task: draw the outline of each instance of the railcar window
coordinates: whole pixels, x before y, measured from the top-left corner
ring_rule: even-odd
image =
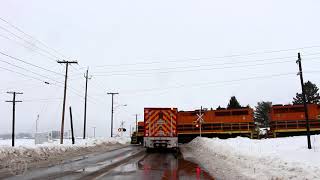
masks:
[[[284,108],[280,108],[282,109],[274,109],[274,113],[287,113],[288,111],[288,109]]]
[[[226,111],[228,112],[215,112],[215,115],[218,116],[231,116],[231,111]]]
[[[290,108],[289,111],[290,112],[304,112],[304,107],[292,107],[294,108]]]
[[[247,111],[234,111],[233,110],[232,115],[247,115],[250,113]]]

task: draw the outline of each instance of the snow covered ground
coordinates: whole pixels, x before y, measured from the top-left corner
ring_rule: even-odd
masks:
[[[119,137],[115,137],[117,138],[88,138],[84,140],[85,139],[80,138],[76,138],[75,140],[75,144],[78,145],[92,144],[97,143],[101,141],[105,142],[116,143],[124,144],[130,141],[130,139],[125,137],[121,138]],[[33,147],[47,145],[59,145],[60,143],[60,139],[55,139],[49,142],[41,144],[42,145],[35,145],[35,140],[33,139],[16,139],[15,141],[15,145],[16,147],[20,146],[29,147]],[[0,140],[0,148],[4,146],[11,146],[11,139],[8,139],[4,140]],[[72,140],[70,139],[64,139],[64,145],[70,145],[72,144]]]
[[[87,140],[80,139],[76,139],[76,144],[72,145],[71,140],[66,138],[63,145],[59,144],[60,140],[57,140],[47,143],[39,145],[34,145],[34,140],[30,139],[16,139],[16,147],[11,147],[11,140],[0,140],[0,169],[7,167],[10,163],[15,162],[27,163],[28,164],[46,161],[55,160],[62,160],[65,158],[70,158],[79,155],[87,153],[101,151],[119,147],[123,146],[125,144],[129,143],[130,139],[128,138],[102,138],[98,139],[85,139]]]
[[[320,135],[316,135],[311,137],[313,147],[312,151],[307,149],[307,138],[304,136],[280,138],[256,140],[240,137],[230,139],[204,138],[197,138],[188,144],[183,149],[183,154],[200,164],[217,179],[285,179],[320,179]]]

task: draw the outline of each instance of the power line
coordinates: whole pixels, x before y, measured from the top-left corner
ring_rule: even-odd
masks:
[[[44,102],[55,101],[61,100],[63,98],[46,98],[42,99],[28,99],[23,101],[26,102],[36,102],[40,101]]]
[[[139,93],[143,93],[153,91],[161,91],[171,89],[176,89],[186,87],[196,87],[208,85],[221,85],[229,83],[233,83],[236,82],[249,80],[260,79],[270,78],[283,76],[294,75],[297,73],[295,72],[292,72],[288,73],[284,73],[274,74],[263,76],[256,76],[244,78],[230,80],[224,81],[220,81],[208,82],[191,84],[187,85],[185,84],[168,87],[146,89],[138,90],[134,92],[133,91],[127,92],[122,92],[125,93],[130,94]],[[320,72],[319,70],[318,72]]]
[[[165,74],[170,73],[191,72],[189,71],[199,71],[216,70],[227,69],[240,68],[244,68],[249,69],[246,67],[253,67],[265,65],[272,64],[276,64],[292,62],[292,60],[288,60],[284,61],[270,62],[265,63],[253,64],[247,65],[231,66],[221,67],[217,67],[214,65],[210,65],[215,67],[211,68],[207,68],[208,67],[210,67],[209,65],[205,66],[206,68],[194,69],[185,69],[174,71],[166,71],[150,72],[132,73],[127,73],[109,74],[94,74],[94,76],[118,76],[135,75],[149,75],[155,73]],[[312,60],[317,58],[313,58],[312,59],[308,59],[308,60]],[[198,66],[201,67],[203,66]],[[143,70],[146,71],[148,70]]]
[[[169,70],[182,69],[186,69],[190,68],[194,69],[198,67],[204,67],[213,66],[215,67],[220,65],[237,64],[242,64],[247,62],[251,62],[264,61],[276,59],[283,59],[294,58],[291,56],[289,57],[275,58],[259,60],[247,61],[238,62],[234,62],[215,64],[197,65],[188,66],[176,67],[162,68],[158,68],[150,69],[150,68],[134,70],[130,71],[131,70],[121,71],[112,71],[107,73],[113,74],[115,73],[130,72],[139,72],[152,71]],[[225,67],[222,67],[222,69],[225,69]],[[100,72],[95,72],[98,73],[102,73]],[[168,72],[170,71],[166,71],[164,72]],[[246,66],[248,65],[243,65]]]
[[[0,29],[1,29],[7,32],[17,38],[30,45],[31,46],[32,46],[43,52],[44,52],[49,55],[57,59],[53,59],[53,58],[51,59],[55,61],[60,58],[54,55],[48,51],[39,47],[36,45],[28,41],[12,32],[6,28],[5,28],[1,26],[0,25]]]
[[[0,51],[0,55],[1,53],[2,55],[10,58],[21,62],[28,65],[44,70],[58,75],[63,76],[64,76],[63,74],[59,73],[56,72],[42,67],[31,63],[26,61],[19,58],[17,58],[8,54],[4,53],[5,52]]]
[[[44,82],[47,82],[39,78],[31,76],[26,74],[11,70],[12,69],[3,68],[5,67],[0,67],[0,69],[1,69],[15,73],[21,75],[21,76],[30,78],[36,80],[46,83]]]
[[[14,25],[3,18],[0,17],[0,21],[1,20],[6,23],[8,24],[15,29],[20,32],[32,39],[38,42],[48,49],[52,50],[52,51],[61,56],[67,59],[67,57],[58,51],[50,47],[41,41],[34,37],[26,33],[20,28],[15,25]]]
[[[42,75],[38,73],[34,72],[30,70],[16,65],[0,59],[0,61],[15,67],[23,70],[33,74],[36,75],[38,75],[39,76],[55,82],[57,83],[61,83],[63,82],[55,81],[57,80],[51,78],[47,76]],[[48,81],[47,83],[49,83]]]
[[[284,73],[274,74],[263,76],[256,76],[244,78],[230,80],[224,81],[205,82],[201,83],[187,84],[183,84],[174,86],[157,88],[144,89],[128,91],[123,91],[122,93],[127,95],[131,95],[135,94],[142,93],[157,91],[166,91],[170,89],[177,89],[187,87],[196,87],[218,85],[222,85],[226,84],[231,83],[242,81],[258,79],[262,79],[269,78],[285,76],[291,75],[295,75],[297,73],[295,72],[291,72],[289,73]],[[99,94],[96,96],[103,96],[103,94]],[[320,72],[320,71],[312,71],[315,72]]]
[[[26,46],[26,45],[16,40],[9,38],[8,37],[1,34],[0,33],[0,37],[1,37],[8,40],[13,42],[16,43],[16,44],[21,46],[29,50],[31,50],[36,53],[49,59],[54,60],[55,60],[55,59],[49,56],[38,51],[36,51],[32,49],[31,48],[30,46]]]
[[[35,80],[40,81],[44,83],[48,83],[55,86],[60,87],[64,87],[61,85],[50,83],[44,80],[37,77],[31,76],[24,73],[23,73],[6,68],[2,67],[0,67],[0,69],[1,69],[14,73],[21,75],[21,76],[30,78]],[[12,66],[14,66],[27,71],[37,75],[45,78],[56,82],[60,84],[64,84],[63,83],[42,75],[29,70],[15,65]],[[80,97],[82,97],[84,96],[80,94],[75,88],[71,87],[69,87],[70,91],[74,94]],[[90,102],[95,102],[96,104],[96,100],[92,100],[94,99],[90,96],[88,96]],[[82,101],[84,100],[82,99],[81,99]],[[7,61],[6,63],[8,63]]]
[[[203,60],[208,59],[206,60],[215,59],[228,58],[239,57],[250,56],[260,54],[265,54],[281,52],[294,51],[304,49],[320,48],[320,45],[314,45],[312,46],[308,46],[297,48],[293,48],[277,50],[272,50],[259,52],[255,52],[240,54],[228,55],[212,57],[200,58],[185,58],[167,61],[157,61],[134,63],[120,64],[116,64],[112,65],[112,64],[107,65],[103,65],[93,66],[91,67],[96,68],[114,66],[114,67],[119,66],[130,66],[139,65],[156,64],[163,63],[182,62],[199,60]]]

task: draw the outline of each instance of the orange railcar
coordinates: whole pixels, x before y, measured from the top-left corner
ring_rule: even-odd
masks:
[[[143,144],[144,132],[144,123],[145,122],[141,121],[139,122],[138,123],[138,127],[137,140],[139,144]]]
[[[144,123],[145,122],[141,121],[139,122],[138,123],[138,132],[137,136],[139,137],[143,137],[144,135]]]
[[[276,137],[278,133],[295,132],[305,132],[306,130],[306,122],[305,118],[304,105],[273,105],[270,114],[270,123],[271,131],[273,132],[273,136]],[[310,131],[319,131],[320,129],[319,111],[320,109],[319,105],[313,104],[308,104],[308,114],[310,127]]]
[[[242,108],[238,109],[231,109],[209,110],[203,110],[203,117],[204,121],[202,125],[202,134],[212,135],[213,134],[229,134],[248,135],[252,136],[252,133],[254,128],[253,113],[253,109],[249,108]],[[181,136],[192,135],[192,134],[196,135],[199,134],[199,126],[196,126],[196,122],[198,118],[199,110],[193,111],[178,111],[178,134]]]

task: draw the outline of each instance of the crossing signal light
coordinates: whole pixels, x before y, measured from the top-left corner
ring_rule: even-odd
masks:
[[[118,128],[118,132],[126,132],[126,129],[124,128]]]

